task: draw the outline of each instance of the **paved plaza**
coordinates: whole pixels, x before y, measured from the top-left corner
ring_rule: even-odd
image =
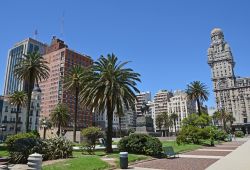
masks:
[[[231,153],[239,149],[242,144],[248,139],[244,138],[244,139],[231,142],[228,142],[217,145],[214,147],[203,147],[203,148],[181,154],[180,153],[179,158],[169,159],[157,159],[150,161],[146,161],[141,163],[135,164],[131,167],[130,166],[131,169],[140,170],[157,170],[161,169],[170,170],[204,170],[209,167],[213,164],[224,158]],[[213,170],[215,168],[209,168],[209,170]],[[216,168],[218,169],[216,170],[220,169],[222,168]],[[250,144],[250,141],[247,142]]]

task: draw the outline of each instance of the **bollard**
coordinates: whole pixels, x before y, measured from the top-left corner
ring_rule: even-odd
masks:
[[[123,169],[127,169],[128,167],[128,152],[120,152],[120,168]]]
[[[29,168],[27,169],[32,170],[41,170],[42,164],[42,155],[37,153],[35,153],[30,155],[29,154],[28,162],[27,164]]]

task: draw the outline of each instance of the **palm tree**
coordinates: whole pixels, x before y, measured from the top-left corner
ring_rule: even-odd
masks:
[[[49,71],[48,62],[44,60],[44,58],[37,52],[33,52],[31,53],[26,54],[28,55],[23,54],[23,58],[20,58],[18,63],[15,65],[14,74],[19,80],[24,82],[25,86],[24,88],[27,93],[28,98],[27,103],[26,126],[26,130],[28,133],[29,129],[29,117],[31,101],[31,97],[35,82],[36,83],[37,83],[43,79],[47,79],[49,76]]]
[[[171,121],[173,121],[173,123],[175,130],[175,134],[177,134],[176,123],[177,118],[178,120],[178,114],[174,113],[173,112],[170,116]]]
[[[223,129],[226,130],[226,126],[227,122],[229,122],[231,127],[232,127],[232,125],[235,120],[235,119],[232,114],[233,113],[227,113],[223,108],[221,111],[217,111],[213,114],[212,118],[213,116],[213,119],[218,120],[222,123]]]
[[[108,54],[107,57],[101,56],[96,63],[95,61],[92,68],[92,75],[91,75],[87,85],[85,85],[81,92],[81,96],[82,102],[85,106],[90,106],[94,112],[106,112],[107,114],[108,124],[106,136],[107,136],[107,143],[106,152],[109,153],[113,152],[112,148],[113,116],[115,111],[122,114],[125,108],[128,109],[131,105],[133,108],[136,97],[134,91],[140,93],[136,86],[136,82],[141,80],[139,78],[140,75],[129,68],[123,68],[128,62],[122,63],[118,62],[118,58],[113,54]]]
[[[16,91],[11,95],[9,97],[9,102],[13,105],[17,107],[16,114],[15,129],[15,134],[17,134],[17,126],[19,114],[20,110],[21,112],[21,107],[25,105],[26,105],[27,99],[27,94],[23,91]]]
[[[156,126],[160,131],[161,133],[162,124],[163,126],[163,119],[161,114],[160,114],[156,116],[156,118],[155,122]]]
[[[201,115],[201,102],[209,100],[208,99],[209,93],[206,85],[199,81],[194,81],[192,82],[188,85],[186,90],[187,96],[189,99],[197,102],[198,110],[198,114]]]
[[[75,98],[74,118],[73,133],[73,140],[75,143],[76,139],[77,121],[78,108],[79,102],[79,94],[82,86],[85,81],[84,79],[85,79],[87,71],[81,66],[75,65],[77,66],[73,66],[70,71],[69,71],[65,77],[65,81],[64,83],[66,90],[67,90],[72,93]]]
[[[171,123],[170,122],[170,118],[167,112],[162,112],[164,113],[161,113],[163,121],[163,125],[166,130],[166,134],[164,135],[168,135],[169,129]]]
[[[57,127],[58,127],[57,134],[59,137],[61,133],[61,127],[66,126],[68,121],[69,117],[68,109],[66,105],[60,103],[58,104],[57,105],[52,112],[50,116],[51,116],[51,120],[53,125]]]
[[[46,132],[48,128],[49,130],[52,126],[52,124],[50,120],[49,120],[45,117],[46,118],[42,118],[40,121],[40,127],[43,128],[43,139],[47,138],[46,137]]]

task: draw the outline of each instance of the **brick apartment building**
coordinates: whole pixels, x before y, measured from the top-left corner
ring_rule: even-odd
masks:
[[[93,63],[92,59],[88,56],[83,54],[78,53],[68,48],[68,46],[61,40],[53,36],[50,46],[46,47],[46,52],[44,56],[45,60],[48,61],[50,70],[50,77],[46,80],[41,81],[39,84],[42,92],[41,98],[41,118],[49,118],[50,114],[55,107],[59,102],[65,103],[68,107],[71,116],[68,122],[68,129],[72,129],[74,120],[73,121],[74,115],[74,106],[75,108],[74,96],[67,92],[63,87],[63,78],[71,68],[72,66],[76,65],[80,65],[84,67],[88,67]],[[77,126],[79,129],[92,125],[92,116],[91,112],[84,109],[79,103],[78,110]]]

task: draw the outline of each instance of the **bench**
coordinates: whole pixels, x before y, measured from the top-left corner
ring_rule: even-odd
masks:
[[[174,157],[173,158],[179,157],[179,155],[178,154],[174,152],[174,150],[172,146],[167,146],[169,147],[164,147],[163,149],[164,153],[167,157],[168,158]]]
[[[0,159],[0,169],[8,169],[8,165],[10,160],[8,157],[3,157],[1,158]]]

